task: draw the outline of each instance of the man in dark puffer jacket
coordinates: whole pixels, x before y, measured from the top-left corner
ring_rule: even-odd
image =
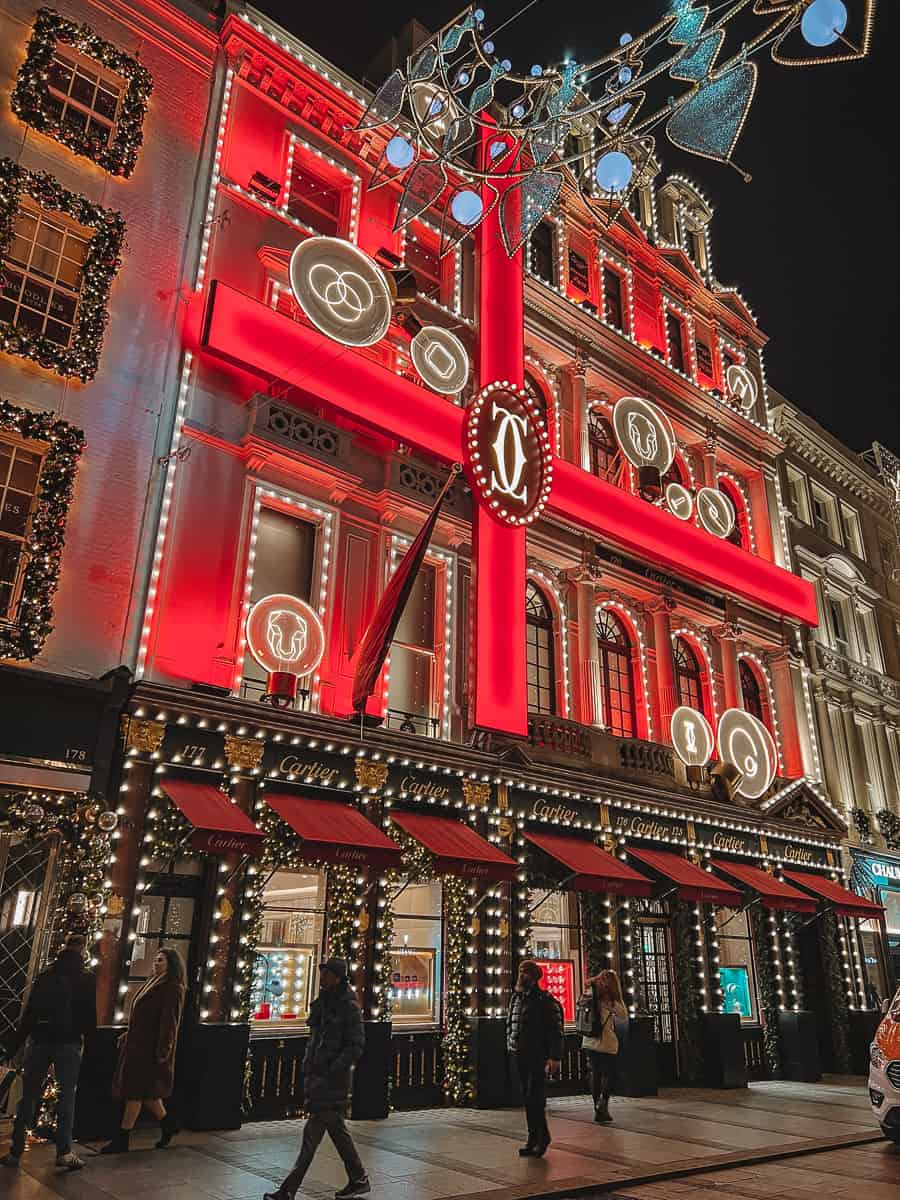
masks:
[[[294,1167],[276,1192],[265,1193],[264,1200],[292,1200],[301,1184],[324,1134],[328,1133],[348,1172],[349,1183],[335,1194],[336,1200],[366,1195],[371,1190],[369,1181],[345,1122],[350,1095],[353,1067],[362,1055],[364,1044],[364,1030],[360,1010],[355,1002],[347,980],[347,963],[333,957],[320,965],[320,996],[312,1003],[308,1022],[311,1032],[303,1064],[304,1080],[304,1106],[310,1114],[305,1124],[302,1146]]]

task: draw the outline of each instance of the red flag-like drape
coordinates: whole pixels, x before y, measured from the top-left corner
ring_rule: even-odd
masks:
[[[461,468],[454,466],[427,519],[391,578],[359,647],[353,683],[352,700],[354,711],[361,713],[374,689],[430,541],[445,497]]]

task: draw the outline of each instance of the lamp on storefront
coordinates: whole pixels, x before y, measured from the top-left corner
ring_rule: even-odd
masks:
[[[731,762],[719,761],[710,770],[710,779],[713,793],[716,798],[725,804],[731,801],[743,777],[743,772]]]
[[[310,674],[318,668],[324,654],[325,642],[324,628],[318,614],[306,602],[287,594],[273,594],[256,601],[247,616],[245,630],[246,644],[252,656],[268,675],[263,701],[278,707],[285,707],[293,704],[297,694],[299,678]]]

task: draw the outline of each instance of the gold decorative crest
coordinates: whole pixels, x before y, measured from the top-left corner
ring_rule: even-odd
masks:
[[[480,782],[472,780],[464,780],[462,785],[464,797],[467,803],[482,806],[486,805],[491,799],[491,787],[490,783]]]
[[[388,773],[388,767],[386,763],[368,761],[358,758],[354,764],[355,773],[358,786],[362,788],[380,790],[387,781]]]
[[[148,753],[154,753],[160,750],[164,736],[166,727],[163,723],[122,715],[121,729],[126,748]]]
[[[234,735],[226,735],[224,740],[226,756],[229,766],[235,767],[245,770],[251,770],[259,767],[262,761],[265,747],[265,742],[259,739],[239,737]]]

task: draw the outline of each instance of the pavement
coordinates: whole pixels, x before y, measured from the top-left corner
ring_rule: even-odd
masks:
[[[818,1084],[771,1082],[753,1084],[747,1090],[662,1089],[657,1097],[612,1099],[613,1125],[596,1126],[588,1096],[558,1098],[548,1105],[553,1144],[545,1159],[520,1159],[515,1151],[524,1140],[524,1117],[519,1110],[436,1109],[392,1114],[385,1122],[352,1122],[351,1129],[373,1185],[372,1196],[395,1200],[528,1200],[604,1194],[630,1197],[633,1188],[646,1184],[674,1186],[679,1180],[735,1168],[756,1169],[768,1162],[790,1162],[815,1171],[825,1152],[880,1141],[880,1134],[871,1116],[863,1078],[831,1077]],[[55,1175],[53,1148],[39,1143],[28,1149],[20,1171],[0,1174],[2,1200],[51,1200],[58,1195],[80,1200],[257,1200],[283,1178],[297,1153],[302,1121],[251,1123],[236,1132],[182,1134],[167,1152],[152,1151],[156,1127],[138,1128],[129,1155],[96,1157],[86,1146],[87,1169],[70,1175]],[[322,1145],[299,1195],[323,1200],[346,1182],[346,1175],[328,1139]],[[876,1200],[876,1193],[866,1188],[866,1200]],[[784,1196],[780,1189],[765,1195]]]

